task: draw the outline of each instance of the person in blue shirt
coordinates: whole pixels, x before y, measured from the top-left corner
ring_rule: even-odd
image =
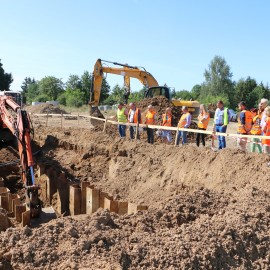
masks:
[[[217,108],[215,112],[213,132],[218,132],[225,133],[227,129],[227,125],[229,124],[229,115],[228,108],[224,107],[224,104],[222,100],[219,100],[217,103]],[[226,140],[224,136],[218,136],[218,148],[219,150],[225,148],[226,148]]]

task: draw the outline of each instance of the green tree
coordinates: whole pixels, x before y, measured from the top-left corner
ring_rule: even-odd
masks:
[[[109,96],[110,91],[110,87],[106,80],[106,78],[103,78],[102,81],[101,93],[100,98],[100,104],[105,104],[104,102]]]
[[[129,102],[136,102],[140,101],[144,99],[145,88],[142,88],[141,90],[134,92],[131,93],[129,97]]]
[[[27,86],[27,91],[25,95],[26,95],[26,100],[28,104],[32,102],[33,101],[39,101],[35,98],[41,94],[39,90],[39,87],[37,82],[34,83],[32,83]]]
[[[64,85],[61,79],[59,79],[53,76],[46,76],[46,77],[40,80],[38,84],[39,86],[39,90],[40,94],[44,94],[48,96],[50,100],[57,100],[58,95],[59,95],[64,92]]]
[[[230,105],[235,104],[234,85],[232,81],[232,74],[230,68],[225,59],[219,56],[215,56],[204,73],[205,81],[202,85],[200,93],[201,93],[201,99],[205,104],[205,100],[212,96],[222,96],[226,97],[229,101]]]
[[[83,75],[81,77],[82,86],[82,90],[85,94],[85,101],[86,105],[89,101],[90,99],[90,92],[92,81],[92,75],[87,71],[85,71]],[[103,77],[102,82],[100,97],[99,104],[104,104],[104,100],[106,100],[109,96],[110,91],[110,87],[107,81],[106,82],[106,78],[104,78]]]
[[[248,102],[249,98],[250,95],[253,90],[257,87],[257,83],[256,80],[249,77],[246,78],[248,79],[243,79],[243,78],[238,81],[235,86],[235,90],[237,98],[237,102],[244,101]],[[252,103],[254,102],[252,101],[251,101]]]
[[[36,84],[37,83],[34,78],[32,80],[30,77],[26,77],[22,83],[21,87],[24,101],[25,103],[29,103],[33,100],[28,99],[30,98],[27,99],[27,95],[29,86],[33,84]],[[30,93],[29,98],[31,95]]]
[[[104,104],[111,105],[117,104],[117,103],[125,101],[123,100],[124,98],[123,99],[124,92],[124,88],[122,87],[121,89],[118,84],[116,85],[115,85],[107,99],[104,102]]]
[[[68,89],[67,89],[65,93],[66,101],[66,105],[68,106],[75,107],[79,107],[83,105],[84,103],[85,97],[85,93],[79,89],[74,90]]]
[[[175,97],[176,99],[189,100],[193,98],[192,94],[190,94],[192,93],[186,90],[182,90],[180,91],[176,91]]]
[[[194,100],[198,100],[200,97],[201,89],[201,85],[197,84],[195,85],[194,85],[191,91],[191,94]]]
[[[29,91],[28,90],[29,85],[37,83],[36,82],[34,78],[32,80],[30,77],[26,77],[22,83],[21,88],[24,94],[25,94]]]
[[[66,83],[66,88],[72,90],[78,90],[76,89],[82,90],[83,86],[82,88],[82,82],[79,76],[77,75],[70,75]]]
[[[66,106],[66,91],[64,92],[59,95],[58,94],[57,100],[59,103],[60,104]]]
[[[266,98],[269,99],[269,89],[266,88],[261,82],[261,84],[257,86],[250,92],[248,96],[247,103],[248,108],[258,107],[258,105],[260,101],[262,98]]]
[[[92,78],[91,74],[87,71],[85,71],[81,77],[82,89],[82,90],[85,94],[85,103],[88,103],[90,99],[90,90],[91,86]]]
[[[49,100],[51,98],[47,97],[49,96],[45,94],[41,94],[39,95],[34,97],[33,101],[38,102],[45,102]]]
[[[10,86],[13,81],[12,74],[10,73],[6,73],[4,69],[3,68],[3,64],[1,62],[1,58],[0,60],[0,91],[6,90],[10,90]]]

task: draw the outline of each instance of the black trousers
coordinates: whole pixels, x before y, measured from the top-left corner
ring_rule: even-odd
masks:
[[[205,138],[206,134],[198,133],[197,134],[196,139],[196,143],[198,147],[200,143],[200,137],[201,139],[203,146],[205,146]],[[205,130],[207,129],[201,128],[197,128],[200,130]]]
[[[153,144],[154,142],[154,129],[147,128],[146,130],[147,130],[148,143]]]

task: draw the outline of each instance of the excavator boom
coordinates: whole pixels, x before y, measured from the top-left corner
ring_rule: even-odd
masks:
[[[158,82],[156,80],[150,73],[145,70],[141,69],[140,68],[114,62],[104,61],[100,59],[99,58],[96,62],[94,67],[92,83],[90,99],[90,105],[93,105],[98,106],[99,103],[102,84],[102,80],[103,74],[107,73],[119,75],[124,76],[124,80],[126,88],[130,91],[130,78],[135,78],[139,80],[144,86],[148,88],[151,87],[158,86]],[[102,61],[112,63],[116,65],[122,66],[121,68],[109,67],[102,65]],[[93,96],[93,101],[92,98],[92,94]]]
[[[39,187],[35,185],[34,170],[34,163],[32,153],[30,132],[31,134],[31,122],[28,113],[24,110],[13,100],[11,96],[5,95],[0,95],[0,133],[4,132],[5,129],[9,129],[11,138],[16,138],[17,144],[20,160],[22,181],[26,189],[26,196],[29,201],[29,205],[31,212],[31,216],[34,217],[39,216],[41,209],[41,203],[38,197],[38,191]]]
[[[130,92],[130,78],[135,78],[139,80],[146,88],[145,98],[152,98],[156,96],[164,96],[173,103],[173,105],[177,107],[188,106],[189,111],[193,114],[194,117],[197,117],[199,110],[200,103],[196,101],[172,100],[170,92],[170,88],[166,86],[160,86],[155,78],[148,72],[144,68],[140,68],[135,66],[131,66],[127,64],[121,64],[116,62],[112,62],[99,59],[95,62],[93,74],[91,90],[90,91],[90,100],[89,105],[92,106],[92,105],[97,106],[99,105],[102,83],[102,79],[104,74],[106,73],[118,75],[122,75],[124,78],[125,94],[124,92],[125,103],[128,104],[128,99]],[[102,64],[103,62],[115,65],[122,66],[120,67],[112,67],[106,66]]]

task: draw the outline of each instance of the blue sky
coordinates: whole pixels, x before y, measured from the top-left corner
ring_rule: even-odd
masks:
[[[101,1],[83,0],[74,1],[68,0],[34,0],[0,0],[0,58],[6,72],[11,72],[14,78],[11,88],[15,90],[20,89],[21,83],[25,77],[33,77],[38,80],[51,75],[66,81],[70,74],[82,75],[85,70],[91,72],[97,58],[144,67],[156,78],[160,85],[166,84],[180,90],[191,90],[194,85],[202,83],[204,79],[203,73],[215,55],[224,57],[232,72],[234,81],[250,76],[259,82],[270,83],[270,0],[223,0],[178,0],[105,0]],[[123,85],[122,77],[108,74],[107,79],[112,88],[116,83]],[[141,89],[140,83],[133,79],[131,83],[132,92]]]

